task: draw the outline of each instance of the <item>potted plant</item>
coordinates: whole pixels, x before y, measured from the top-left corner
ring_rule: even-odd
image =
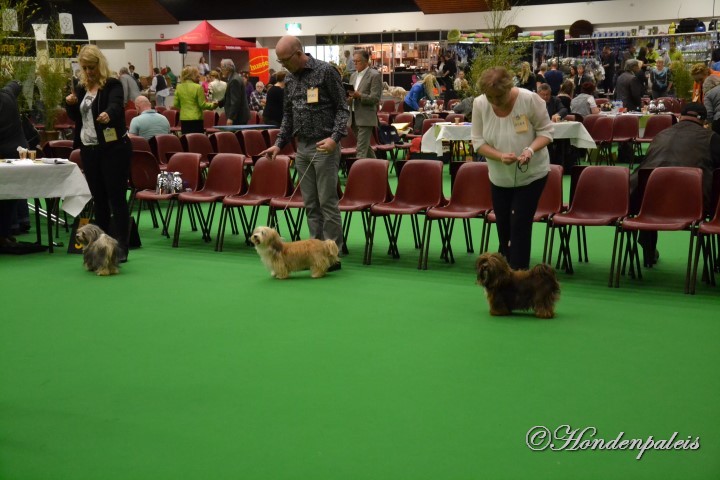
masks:
[[[63,102],[66,95],[71,76],[69,71],[62,62],[55,62],[49,60],[40,62],[37,67],[37,76],[36,83],[38,87],[42,107],[44,127],[44,136],[43,141],[46,141],[59,138],[59,132],[55,131],[55,126],[57,119],[61,112]]]

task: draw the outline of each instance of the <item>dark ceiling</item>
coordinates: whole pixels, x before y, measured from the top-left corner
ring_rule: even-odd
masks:
[[[182,0],[156,0],[163,7],[179,21],[231,19],[274,18],[340,15],[416,12],[420,11],[414,0],[364,0],[353,2],[344,1],[310,0],[239,1],[235,0],[216,1]],[[75,24],[111,21],[88,0],[41,0],[36,2],[46,11],[53,9],[58,12],[73,13]],[[587,0],[520,0],[512,3],[518,6],[569,3],[580,3]],[[125,5],[132,5],[134,0],[126,0]]]

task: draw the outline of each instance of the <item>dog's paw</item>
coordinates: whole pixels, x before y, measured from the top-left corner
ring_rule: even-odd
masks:
[[[549,319],[554,318],[554,311],[550,310],[536,310],[534,315],[538,318],[545,319]]]

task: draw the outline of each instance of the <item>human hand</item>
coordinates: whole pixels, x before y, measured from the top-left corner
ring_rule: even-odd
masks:
[[[513,153],[503,153],[500,158],[503,164],[508,165],[510,165],[518,161],[518,157]]]
[[[71,95],[66,96],[66,98],[65,100],[67,105],[73,105],[77,104],[78,100],[77,96],[73,93],[69,94]]]
[[[261,156],[265,156],[269,158],[270,160],[274,160],[276,156],[280,151],[280,148],[276,146],[271,146],[271,147],[261,152],[260,153]]]
[[[318,152],[323,153],[332,153],[336,149],[337,145],[333,139],[329,137],[316,143],[316,148]]]
[[[101,112],[96,119],[97,122],[102,124],[106,124],[109,123],[110,119],[109,114],[108,116],[107,112]]]

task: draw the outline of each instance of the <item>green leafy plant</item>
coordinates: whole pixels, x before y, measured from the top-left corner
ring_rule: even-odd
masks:
[[[511,71],[517,66],[527,50],[528,46],[514,41],[514,30],[509,27],[516,16],[516,12],[511,11],[507,0],[487,0],[490,11],[485,15],[489,28],[488,35],[490,39],[490,43],[476,46],[469,75],[470,90],[467,95],[478,96],[480,92],[477,83],[484,71],[490,67],[502,66]]]
[[[673,86],[677,98],[681,99],[690,100],[691,98],[693,85],[694,81],[690,73],[688,66],[680,59],[676,59],[671,63],[670,68]]]
[[[55,123],[59,114],[62,103],[67,93],[67,89],[71,76],[70,71],[65,67],[64,62],[48,60],[39,64],[37,68],[37,83],[43,106],[45,130],[50,131],[54,130]]]

